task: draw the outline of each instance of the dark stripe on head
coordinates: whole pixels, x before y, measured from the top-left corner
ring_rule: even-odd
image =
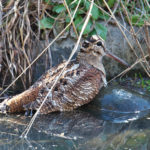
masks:
[[[80,51],[81,52],[85,52],[85,50],[81,48]]]

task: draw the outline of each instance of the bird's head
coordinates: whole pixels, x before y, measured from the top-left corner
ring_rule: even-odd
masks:
[[[83,52],[86,58],[86,54],[88,57],[88,55],[100,58],[101,56],[102,58],[105,54],[104,40],[98,36],[96,35],[94,35],[90,37],[83,41],[80,51],[82,54]]]
[[[128,64],[124,61],[118,57],[111,53],[107,50],[106,49],[104,45],[104,40],[100,37],[98,35],[94,35],[90,37],[83,41],[81,46],[80,51],[78,55],[78,57],[81,63],[82,62],[87,63],[95,67],[103,72],[103,74],[105,74],[105,70],[103,66],[102,61],[103,56],[107,56],[114,59],[115,60],[122,64],[126,66],[128,66]]]

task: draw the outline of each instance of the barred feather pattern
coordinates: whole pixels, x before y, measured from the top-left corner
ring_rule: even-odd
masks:
[[[84,63],[80,64],[77,62],[71,62],[67,67],[59,81],[57,83],[52,92],[48,97],[46,101],[40,111],[41,114],[45,114],[56,111],[70,111],[80,106],[90,102],[96,95],[99,91],[99,90],[103,85],[102,77],[103,73],[99,70],[92,66],[88,64],[84,64]],[[58,69],[53,68],[52,70],[47,72],[46,74],[42,76],[42,78],[37,81],[33,87],[42,82],[42,87],[38,94],[36,100],[26,105],[23,106],[26,110],[30,109],[31,110],[37,110],[48,93],[50,89],[54,82],[55,82],[56,78],[62,69],[64,67],[65,63],[63,63],[56,67]]]

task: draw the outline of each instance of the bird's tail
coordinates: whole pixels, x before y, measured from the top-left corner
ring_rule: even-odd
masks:
[[[1,103],[0,104],[0,113],[13,113],[20,112],[24,111],[24,105],[28,104],[29,103],[30,103],[35,100],[38,95],[38,93],[40,89],[40,87],[35,87],[37,88],[30,88],[27,90],[23,92],[22,93],[15,96],[11,98],[6,99]]]

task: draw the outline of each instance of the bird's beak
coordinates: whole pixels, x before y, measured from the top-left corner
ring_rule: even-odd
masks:
[[[129,67],[128,63],[123,60],[120,58],[116,56],[110,52],[106,51],[106,56],[107,56],[114,59],[115,60],[120,63],[126,66],[127,67]]]

